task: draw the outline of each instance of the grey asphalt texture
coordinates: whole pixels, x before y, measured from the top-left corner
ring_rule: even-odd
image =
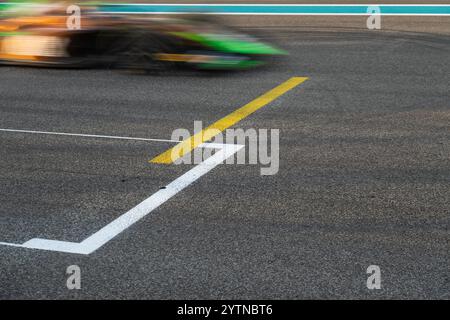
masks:
[[[311,32],[292,29],[272,30],[271,36],[292,55],[269,67],[247,72],[211,74],[179,71],[147,76],[128,74],[107,70],[59,70],[7,67],[0,67],[0,128],[51,131],[169,139],[174,128],[192,129],[195,119],[210,124],[293,76],[308,76],[309,80],[239,123],[236,128],[280,129],[280,170],[275,176],[261,176],[258,165],[223,165],[219,166],[95,252],[87,256],[0,246],[0,299],[13,299],[333,299],[450,298],[450,41],[450,37],[389,32]],[[163,142],[141,142],[0,132],[0,241],[20,243],[36,237],[70,241],[80,241],[178,177],[193,166],[152,164],[147,161],[174,144]],[[66,267],[79,264],[82,274],[82,290],[66,289]],[[368,265],[379,265],[382,273],[382,290],[367,290]]]

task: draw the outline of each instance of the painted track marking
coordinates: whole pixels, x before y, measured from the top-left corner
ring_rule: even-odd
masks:
[[[95,138],[112,139],[125,140],[144,141],[163,142],[181,142],[176,140],[160,139],[141,138],[135,137],[124,137],[118,136],[100,135],[86,134],[68,133],[58,132],[36,131],[29,130],[9,129],[0,129],[0,132],[24,133],[31,134],[42,134],[49,135],[72,136],[80,137]]]
[[[98,231],[79,243],[46,239],[34,238],[22,244],[0,242],[0,245],[31,249],[36,249],[86,255],[91,253],[98,249],[122,232],[149,214],[154,210],[184,189],[240,150],[243,146],[242,145],[222,144],[203,144],[198,147],[213,148],[220,149],[216,153],[199,164],[167,185],[165,189],[161,189],[145,200]]]
[[[169,153],[169,163],[175,160],[172,156],[172,150],[177,150],[177,146],[188,145],[191,149],[180,156],[182,156],[198,147],[220,149],[217,152],[172,182],[163,189],[161,189],[139,204],[84,240],[80,243],[48,239],[34,238],[22,244],[4,242],[0,242],[0,245],[23,248],[44,250],[87,255],[95,251],[111,240],[119,234],[143,218],[164,203],[244,147],[243,145],[208,143],[204,143],[218,134],[217,130],[222,131],[232,126],[285,93],[307,80],[307,77],[293,77],[225,117],[217,121],[207,128],[188,139],[183,141],[173,148],[154,158],[151,162],[161,163],[154,160],[163,157]],[[11,129],[0,129],[3,132],[8,132],[57,135],[96,138],[102,138],[145,141],[178,142],[174,140],[154,139],[99,135],[54,132]]]
[[[151,163],[170,164],[184,156],[203,143],[210,140],[219,133],[236,124],[242,120],[279,97],[288,91],[299,85],[308,79],[307,77],[292,77],[286,81],[238,109],[199,132],[170,149],[150,160]]]

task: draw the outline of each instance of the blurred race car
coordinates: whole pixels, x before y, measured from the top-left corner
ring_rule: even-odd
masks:
[[[174,65],[182,65],[202,69],[244,69],[264,64],[268,57],[287,54],[286,52],[253,37],[243,34],[217,23],[208,15],[184,16],[180,18],[167,18],[163,17],[143,18],[104,15],[95,10],[86,10],[81,16],[81,28],[77,30],[69,29],[67,25],[68,16],[66,10],[46,6],[39,14],[18,15],[13,17],[3,17],[0,21],[0,64],[14,64],[38,66],[67,67],[97,67],[97,66],[151,71],[165,69]]]

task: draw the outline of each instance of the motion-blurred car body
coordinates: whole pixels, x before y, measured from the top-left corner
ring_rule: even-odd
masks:
[[[65,67],[92,67],[97,66],[144,70],[159,70],[175,65],[182,65],[202,69],[244,69],[264,64],[268,57],[283,55],[284,51],[253,37],[246,35],[214,22],[204,15],[191,16],[185,15],[180,18],[168,18],[164,17],[142,18],[104,15],[94,10],[84,12],[81,16],[81,29],[74,30],[67,27],[68,16],[65,11],[55,10],[36,15],[21,15],[0,19],[0,63],[40,66]]]

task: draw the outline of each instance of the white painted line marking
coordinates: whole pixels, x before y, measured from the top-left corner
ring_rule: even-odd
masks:
[[[18,133],[37,134],[55,135],[68,136],[72,136],[92,138],[116,139],[123,140],[145,141],[166,142],[174,142],[178,143],[182,141],[177,140],[161,139],[153,139],[147,138],[129,137],[115,136],[103,135],[83,134],[71,133],[57,132],[37,131],[27,130],[11,129],[0,129],[1,132],[11,132]]]
[[[174,6],[213,6],[232,6],[239,7],[237,6],[262,7],[266,6],[269,7],[277,6],[275,7],[297,7],[322,6],[327,7],[332,6],[341,7],[350,6],[348,7],[357,6],[366,7],[371,5],[363,4],[300,4],[276,4],[278,3],[266,4],[251,3],[247,4],[229,3],[219,3],[215,4],[209,3],[196,3],[194,4],[184,3],[128,3],[104,3],[110,6]],[[447,4],[374,4],[377,6],[390,6],[397,7],[395,6],[404,7],[412,6],[431,7],[436,7],[447,6]]]
[[[199,147],[220,149],[216,153],[205,160],[169,184],[165,189],[161,189],[135,207],[113,221],[86,239],[79,243],[53,240],[36,238],[28,241],[22,244],[0,242],[0,245],[12,246],[31,249],[37,249],[87,255],[95,251],[125,230],[146,216],[161,205],[191,184],[223,162],[244,147],[243,145],[209,143],[205,143],[199,146]]]
[[[347,13],[343,14],[327,13],[253,13],[219,12],[199,12],[196,14],[215,15],[240,15],[245,16],[249,15],[260,16],[370,16],[370,13]],[[138,12],[116,11],[109,12],[101,12],[104,14],[115,14],[138,15],[176,15],[193,14],[190,12]],[[430,14],[426,13],[414,14],[383,13],[382,13],[378,14],[374,14],[372,15],[389,16],[403,17],[422,16],[437,16],[448,17],[450,14]]]

